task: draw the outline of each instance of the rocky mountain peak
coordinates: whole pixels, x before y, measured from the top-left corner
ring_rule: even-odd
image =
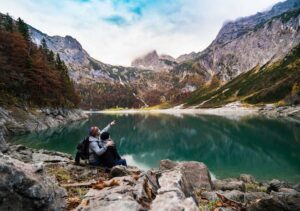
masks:
[[[159,56],[156,50],[153,50],[143,56],[139,57],[134,60],[133,60],[131,65],[134,67],[145,69],[147,69],[157,71],[167,71],[171,69],[177,64],[176,60],[172,57],[168,55],[164,54],[160,55]]]
[[[197,54],[196,52],[190,52],[192,53],[186,54],[180,55],[180,56],[176,58],[176,61],[179,63],[189,60],[194,59]]]
[[[255,30],[258,25],[261,25],[272,18],[290,10],[292,10],[300,7],[300,1],[298,0],[286,0],[288,1],[280,2],[275,5],[269,10],[262,12],[258,12],[257,14],[246,17],[240,18],[234,21],[227,21],[223,26],[219,32],[216,38],[211,45],[216,44],[220,44],[222,45],[228,43],[237,38],[245,34],[251,30]]]

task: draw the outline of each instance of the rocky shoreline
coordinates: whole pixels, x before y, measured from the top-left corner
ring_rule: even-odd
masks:
[[[71,156],[67,154],[42,150],[31,149],[21,145],[14,145],[8,144],[8,150],[4,153],[0,153],[0,193],[1,197],[0,204],[0,210],[119,210],[221,210],[300,210],[300,184],[290,184],[282,181],[274,180],[262,183],[257,181],[250,175],[243,174],[238,177],[212,181],[207,167],[204,163],[191,161],[178,163],[167,160],[161,160],[159,169],[154,169],[147,171],[143,171],[135,167],[115,167],[109,171],[98,167],[92,167],[84,164],[76,166]]]
[[[56,127],[60,125],[88,118],[88,117],[82,110],[78,109],[49,108],[35,109],[20,108],[16,107],[7,109],[0,107],[0,128],[2,133],[3,131],[5,135],[9,133],[12,134],[30,132],[48,129],[52,127]]]
[[[6,145],[5,138],[10,135],[30,132],[43,130],[76,121],[86,119],[89,117],[82,110],[78,109],[49,108],[35,109],[21,108],[15,107],[7,109],[0,107],[0,151],[5,151],[7,147]]]

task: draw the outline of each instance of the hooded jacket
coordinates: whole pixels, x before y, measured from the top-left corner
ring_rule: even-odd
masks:
[[[103,129],[102,129],[99,136],[95,137],[91,136],[89,138],[89,162],[93,162],[97,161],[97,158],[103,154],[107,149],[106,144],[106,142],[102,141],[100,138],[100,136],[103,132],[107,132],[111,127],[111,125],[109,124]]]

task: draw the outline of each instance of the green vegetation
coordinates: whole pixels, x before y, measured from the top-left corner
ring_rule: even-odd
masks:
[[[267,192],[267,188],[266,186],[262,186],[258,184],[254,183],[245,183],[245,191],[248,192]]]
[[[298,45],[283,59],[275,63],[269,63],[261,67],[258,66],[247,72],[240,75],[223,86],[219,86],[217,82],[203,87],[194,92],[191,97],[187,101],[187,105],[199,105],[199,107],[218,107],[231,102],[237,101],[241,101],[244,103],[254,104],[277,103],[283,104],[282,103],[290,105],[293,104],[299,104],[300,102],[300,45]]]
[[[166,102],[153,106],[142,108],[139,110],[150,110],[163,109],[167,109],[172,107],[172,106],[169,102]]]

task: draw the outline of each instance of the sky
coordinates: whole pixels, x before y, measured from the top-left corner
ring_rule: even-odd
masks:
[[[250,15],[269,9],[280,0],[0,0],[0,13],[8,13],[15,18],[21,17],[27,23],[50,36],[57,35],[63,36],[70,35],[78,40],[86,51],[93,57],[100,61],[110,64],[129,66],[134,58],[145,54],[150,51],[155,50],[160,54],[167,54],[176,58],[180,55],[192,52],[198,52],[206,48],[213,40],[224,23],[231,20]]]

